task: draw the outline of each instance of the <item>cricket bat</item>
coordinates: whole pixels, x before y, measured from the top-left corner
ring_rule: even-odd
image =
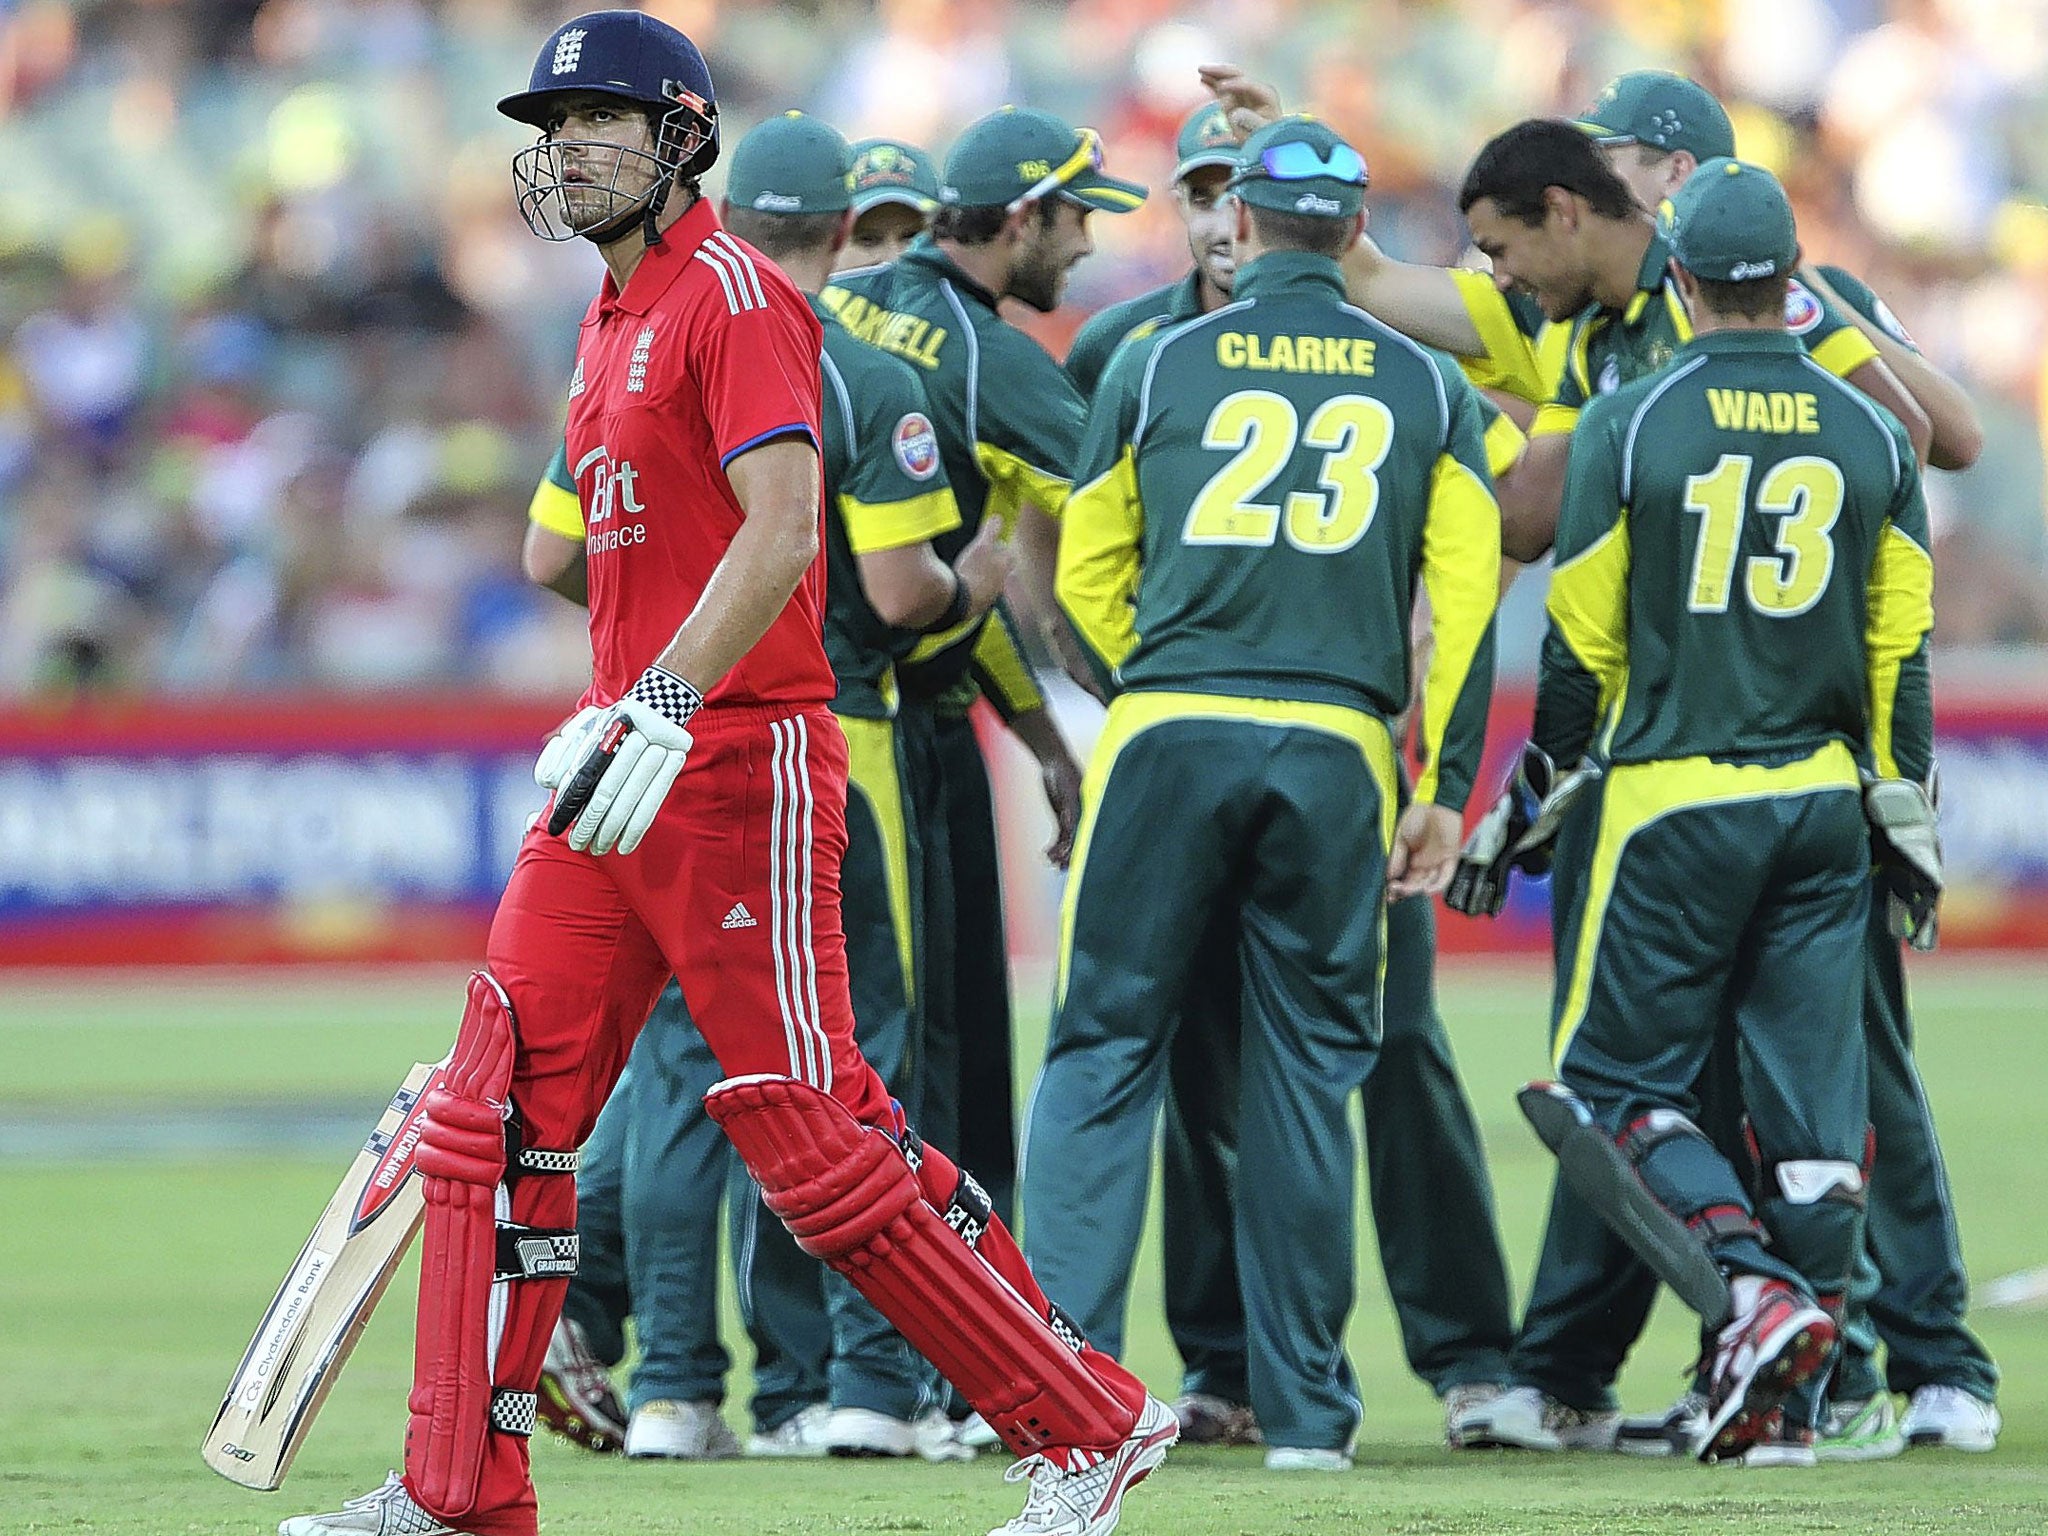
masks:
[[[281,1283],[236,1371],[200,1452],[206,1464],[233,1482],[264,1491],[278,1489],[320,1408],[424,1219],[424,1199],[414,1160],[424,1118],[423,1101],[449,1065],[445,1056],[438,1064],[414,1064]]]

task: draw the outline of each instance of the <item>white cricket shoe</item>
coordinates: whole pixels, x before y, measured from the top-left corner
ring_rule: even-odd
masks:
[[[955,1434],[960,1443],[976,1452],[996,1448],[1002,1444],[1001,1437],[980,1413],[973,1413],[956,1425]]]
[[[829,1452],[824,1431],[832,1410],[823,1402],[806,1405],[770,1431],[751,1433],[746,1442],[745,1452],[748,1457],[773,1458],[824,1458]]]
[[[1832,1320],[1814,1302],[1781,1279],[1739,1273],[1730,1279],[1735,1316],[1717,1332],[1707,1365],[1708,1417],[1694,1455],[1703,1462],[1734,1459],[1769,1436],[1782,1421],[1775,1412],[1789,1393],[1820,1375],[1838,1337]]]
[[[741,1449],[736,1436],[723,1420],[716,1402],[654,1399],[633,1410],[623,1446],[626,1457],[689,1460],[724,1460],[740,1457]]]
[[[1441,1396],[1447,1446],[1452,1449],[1466,1449],[1466,1428],[1482,1411],[1498,1400],[1505,1390],[1503,1384],[1492,1382],[1469,1382],[1456,1384],[1446,1389]]]
[[[1346,1451],[1326,1448],[1298,1447],[1271,1447],[1265,1452],[1264,1465],[1267,1470],[1279,1472],[1344,1472],[1352,1469],[1353,1459]]]
[[[991,1532],[989,1536],[1109,1536],[1119,1521],[1123,1496],[1162,1462],[1179,1435],[1179,1424],[1165,1403],[1148,1396],[1143,1412],[1125,1442],[1087,1469],[1069,1471],[1043,1453],[1022,1459],[1005,1472],[1005,1481],[1029,1480],[1030,1489],[1023,1513]]]
[[[1927,1385],[1913,1391],[1900,1427],[1909,1446],[1917,1448],[1938,1448],[1984,1454],[1995,1449],[2003,1421],[1996,1406],[1959,1387],[1948,1385]]]
[[[396,1472],[389,1472],[384,1483],[368,1493],[346,1501],[339,1511],[290,1517],[279,1524],[279,1536],[460,1536],[456,1529],[445,1524],[414,1501]]]
[[[1461,1427],[1462,1445],[1472,1448],[1502,1448],[1554,1452],[1570,1450],[1612,1450],[1621,1417],[1618,1411],[1583,1410],[1564,1403],[1533,1387],[1512,1387],[1466,1415]]]
[[[537,1419],[553,1431],[582,1448],[602,1455],[617,1451],[625,1438],[628,1417],[616,1394],[609,1368],[597,1357],[580,1325],[565,1316],[558,1319],[549,1341],[537,1390]]]
[[[1866,1399],[1832,1401],[1826,1409],[1814,1446],[1818,1462],[1862,1462],[1893,1458],[1902,1454],[1907,1446],[1891,1394],[1882,1391]]]
[[[958,1428],[942,1409],[935,1407],[913,1423],[912,1428],[916,1454],[925,1461],[935,1463],[956,1463],[973,1461],[978,1451],[961,1438]]]

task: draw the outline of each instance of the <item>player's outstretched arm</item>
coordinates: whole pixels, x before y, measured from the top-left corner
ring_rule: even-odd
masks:
[[[1798,277],[1825,302],[1834,306],[1872,342],[1886,366],[1895,374],[1928,418],[1932,435],[1925,462],[1943,470],[1969,469],[1983,451],[1983,430],[1975,405],[1961,385],[1916,349],[1871,320],[1860,307],[1849,302],[1818,269],[1802,268]]]
[[[879,618],[891,626],[924,632],[947,629],[983,616],[1001,595],[1013,564],[1013,553],[1004,541],[1004,523],[1000,517],[989,517],[949,568],[927,541],[857,555],[860,584]]]
[[[1845,381],[1891,412],[1904,427],[1916,458],[1923,463],[1928,461],[1934,437],[1933,426],[1928,416],[1902,381],[1882,359],[1878,358],[1864,363],[1847,374]]]

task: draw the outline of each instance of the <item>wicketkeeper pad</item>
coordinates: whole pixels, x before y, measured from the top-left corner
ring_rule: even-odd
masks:
[[[888,1136],[863,1126],[832,1096],[788,1077],[760,1075],[724,1080],[707,1094],[706,1109],[725,1130],[774,1211],[805,1250],[842,1274],[941,1372],[1019,1457],[1054,1448],[1100,1449],[1116,1445],[1129,1433],[1137,1415],[1081,1355],[1082,1342],[1056,1332],[1053,1308],[1041,1312],[972,1248],[966,1234],[988,1219],[958,1187],[946,1191],[952,1222],[931,1202],[903,1149]],[[941,1182],[959,1183],[948,1169]],[[925,1171],[938,1171],[935,1153]]]

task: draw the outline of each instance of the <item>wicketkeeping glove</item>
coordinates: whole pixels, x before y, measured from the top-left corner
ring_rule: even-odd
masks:
[[[1588,761],[1560,777],[1547,754],[1530,742],[1524,746],[1519,764],[1502,793],[1465,842],[1445,898],[1446,904],[1466,915],[1497,916],[1506,901],[1511,868],[1536,876],[1549,870],[1554,839],[1569,808],[1581,792],[1600,777],[1600,769]]]
[[[1863,810],[1871,831],[1874,862],[1885,889],[1890,931],[1919,951],[1933,950],[1938,938],[1937,909],[1944,882],[1934,794],[1930,792],[1935,782],[1931,776],[1928,789],[1905,779],[1870,779],[1863,788]]]
[[[552,771],[558,786],[547,828],[552,836],[566,832],[570,848],[595,854],[633,853],[645,835],[686,760],[692,739],[685,724],[702,704],[701,694],[684,679],[657,666],[649,668],[624,696],[586,723],[581,711],[550,746],[562,745],[553,760],[545,750],[536,766],[536,779]]]

